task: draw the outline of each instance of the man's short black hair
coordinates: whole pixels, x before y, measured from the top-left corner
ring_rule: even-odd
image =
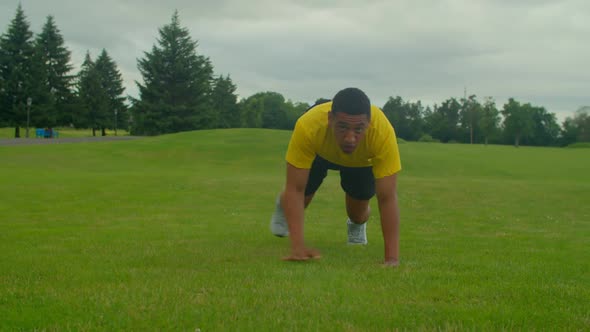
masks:
[[[340,112],[352,115],[359,115],[366,114],[369,119],[371,114],[371,104],[369,99],[365,93],[360,89],[350,87],[352,88],[346,88],[340,91],[334,96],[333,101],[332,108],[332,112],[336,113]]]

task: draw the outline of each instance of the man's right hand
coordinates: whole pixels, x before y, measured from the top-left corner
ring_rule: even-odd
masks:
[[[315,249],[307,248],[303,247],[305,248],[298,249],[294,249],[289,256],[284,257],[283,260],[288,261],[305,261],[311,259],[317,259],[321,258],[321,255],[319,251]]]

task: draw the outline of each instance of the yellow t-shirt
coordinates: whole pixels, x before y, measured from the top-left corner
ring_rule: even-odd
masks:
[[[393,127],[380,109],[375,106],[371,106],[371,117],[369,126],[366,131],[363,139],[352,154],[345,154],[337,144],[333,131],[328,125],[328,113],[331,109],[332,101],[315,106],[309,110],[298,119],[287,150],[286,161],[297,168],[310,169],[314,159],[317,155],[335,164],[348,167],[363,167],[372,166],[374,175],[376,179],[392,175],[401,170],[401,165],[396,137]]]

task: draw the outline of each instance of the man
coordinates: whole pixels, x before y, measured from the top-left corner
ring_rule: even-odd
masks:
[[[397,184],[397,172],[401,171],[401,166],[395,133],[393,127],[380,109],[372,105],[365,93],[356,88],[348,88],[338,92],[332,101],[314,106],[298,119],[288,147],[286,156],[287,172],[285,189],[277,198],[275,211],[272,216],[270,228],[273,234],[280,237],[289,236],[291,243],[291,254],[283,259],[291,261],[300,261],[321,257],[317,250],[305,247],[303,234],[304,222],[304,210],[310,203],[315,193],[326,176],[328,169],[340,170],[341,186],[345,193],[349,244],[367,244],[366,227],[370,212],[369,201],[376,193],[380,214],[381,224],[384,241],[384,265],[396,267],[399,263],[399,217],[396,188]]]

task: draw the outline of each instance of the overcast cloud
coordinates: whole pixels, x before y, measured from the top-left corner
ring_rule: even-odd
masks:
[[[461,98],[466,87],[468,95],[476,94],[480,100],[487,96],[493,97],[500,108],[511,97],[540,106],[557,115],[560,121],[583,105],[590,105],[590,1],[495,0],[382,0],[353,1],[349,0],[261,0],[242,1],[234,0],[199,1],[179,0],[160,1],[152,0],[21,0],[22,5],[33,32],[39,33],[48,15],[53,15],[72,55],[72,61],[77,71],[88,49],[94,59],[104,47],[115,61],[125,80],[126,94],[137,96],[134,80],[142,80],[137,68],[137,60],[156,43],[159,28],[169,23],[174,10],[178,9],[181,23],[199,43],[198,53],[210,57],[217,74],[229,74],[238,88],[240,99],[261,91],[275,91],[294,101],[313,103],[318,97],[330,98],[341,88],[355,86],[364,90],[376,105],[383,106],[389,97],[399,95],[405,100],[420,100],[428,106],[451,97]],[[0,32],[4,34],[15,14],[19,1],[0,0]]]

